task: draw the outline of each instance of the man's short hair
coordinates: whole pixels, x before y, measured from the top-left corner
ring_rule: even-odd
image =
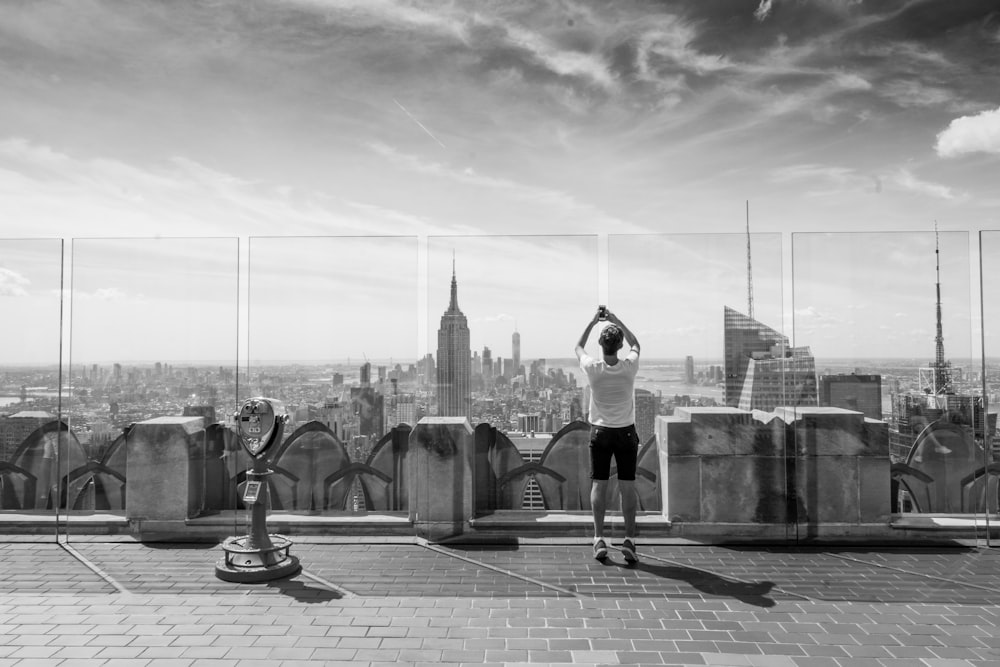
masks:
[[[609,324],[600,333],[598,341],[602,349],[606,353],[614,353],[621,348],[624,336],[620,328],[613,324]]]

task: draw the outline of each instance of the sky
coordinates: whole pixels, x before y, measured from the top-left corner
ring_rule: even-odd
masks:
[[[1000,245],[978,234],[1000,229],[1000,86],[1000,10],[993,1],[771,1],[461,2],[369,0],[224,0],[184,3],[37,0],[5,3],[0,22],[0,236],[19,241],[0,244],[0,301],[49,330],[61,326],[47,270],[64,267],[63,288],[76,359],[104,360],[104,354],[199,359],[234,354],[243,358],[414,357],[433,350],[436,322],[446,307],[453,257],[476,348],[506,349],[516,321],[526,356],[567,357],[592,307],[605,301],[649,340],[654,356],[721,357],[722,305],[746,311],[746,226],[753,237],[755,315],[826,357],[852,356],[862,349],[919,357],[934,352],[918,329],[933,329],[934,224],[958,267],[944,292],[946,327],[964,342],[978,325],[979,253],[983,250],[983,284],[1000,261]],[[120,310],[150,299],[170,324],[111,345],[95,295]],[[2,361],[52,358],[46,336],[3,334]],[[208,310],[228,323],[206,339],[192,337],[180,322],[204,317]],[[101,239],[128,239],[141,260],[123,274],[120,243]],[[66,240],[63,256],[29,239]],[[864,319],[845,307],[852,300],[871,304]],[[189,253],[219,265],[193,272]],[[876,304],[891,304],[893,319],[883,321]],[[909,335],[888,337],[893,322]],[[342,318],[361,328],[336,328]]]

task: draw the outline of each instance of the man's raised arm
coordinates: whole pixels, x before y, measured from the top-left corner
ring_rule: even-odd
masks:
[[[592,319],[587,325],[582,335],[575,348],[575,352],[578,359],[580,359],[585,353],[585,346],[590,336],[592,330],[599,320],[599,317],[601,312],[599,308]]]
[[[608,314],[608,320],[619,327],[623,332],[625,340],[636,353],[638,355],[640,352],[640,345],[638,339],[624,323],[613,313],[609,311]]]

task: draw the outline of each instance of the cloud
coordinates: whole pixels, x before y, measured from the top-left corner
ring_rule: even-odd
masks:
[[[982,152],[996,154],[1000,154],[1000,106],[996,109],[984,111],[974,116],[963,116],[950,122],[947,128],[938,134],[935,149],[940,157],[949,158],[971,153]]]
[[[886,175],[877,175],[863,174],[851,168],[817,164],[800,164],[774,169],[769,172],[769,180],[774,183],[783,184],[810,181],[829,184],[834,187],[823,190],[811,190],[804,193],[811,196],[840,194],[849,191],[882,192],[885,183],[898,189],[943,199],[956,199],[959,195],[949,186],[920,179],[907,168],[899,168]]]
[[[906,168],[900,168],[888,176],[891,183],[904,190],[933,197],[945,199],[955,199],[957,196],[953,190],[949,187],[944,185],[922,180],[917,177]]]
[[[794,315],[797,321],[797,325],[816,326],[821,326],[825,327],[839,323],[838,319],[823,313],[814,306],[809,306],[805,308],[795,310]]]
[[[508,179],[483,174],[470,167],[459,168],[433,161],[429,161],[418,156],[401,152],[393,147],[380,142],[374,142],[368,145],[371,150],[398,168],[430,176],[454,181],[463,185],[469,185],[493,190],[517,200],[526,201],[547,207],[561,218],[588,219],[593,220],[603,226],[612,226],[624,232],[635,231],[635,227],[627,222],[617,219],[590,205],[580,201],[570,194],[562,191],[522,184]]]
[[[473,322],[480,323],[508,322],[508,321],[512,322],[516,320],[513,316],[506,313],[499,313],[499,314],[474,318]]]
[[[862,174],[851,168],[811,163],[777,168],[769,171],[769,180],[774,183],[781,184],[804,182],[813,182],[827,185],[824,189],[808,190],[804,193],[808,196],[836,195],[846,192],[881,192],[881,181],[875,176]]]
[[[117,288],[99,288],[91,292],[87,292],[77,291],[72,294],[76,297],[87,300],[108,301],[118,301],[126,298],[126,293]]]
[[[760,4],[754,12],[754,16],[756,20],[762,22],[769,16],[773,8],[773,0],[761,0]]]
[[[25,286],[29,285],[30,281],[20,274],[10,269],[0,267],[0,296],[19,297],[27,296],[27,292]]]

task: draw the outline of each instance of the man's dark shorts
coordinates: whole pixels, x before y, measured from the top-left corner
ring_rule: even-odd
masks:
[[[639,438],[634,425],[619,428],[599,426],[591,426],[590,448],[591,464],[591,480],[608,480],[610,476],[611,460],[613,456],[617,466],[617,475],[619,480],[626,481],[634,481],[636,477],[637,457],[639,446]]]

